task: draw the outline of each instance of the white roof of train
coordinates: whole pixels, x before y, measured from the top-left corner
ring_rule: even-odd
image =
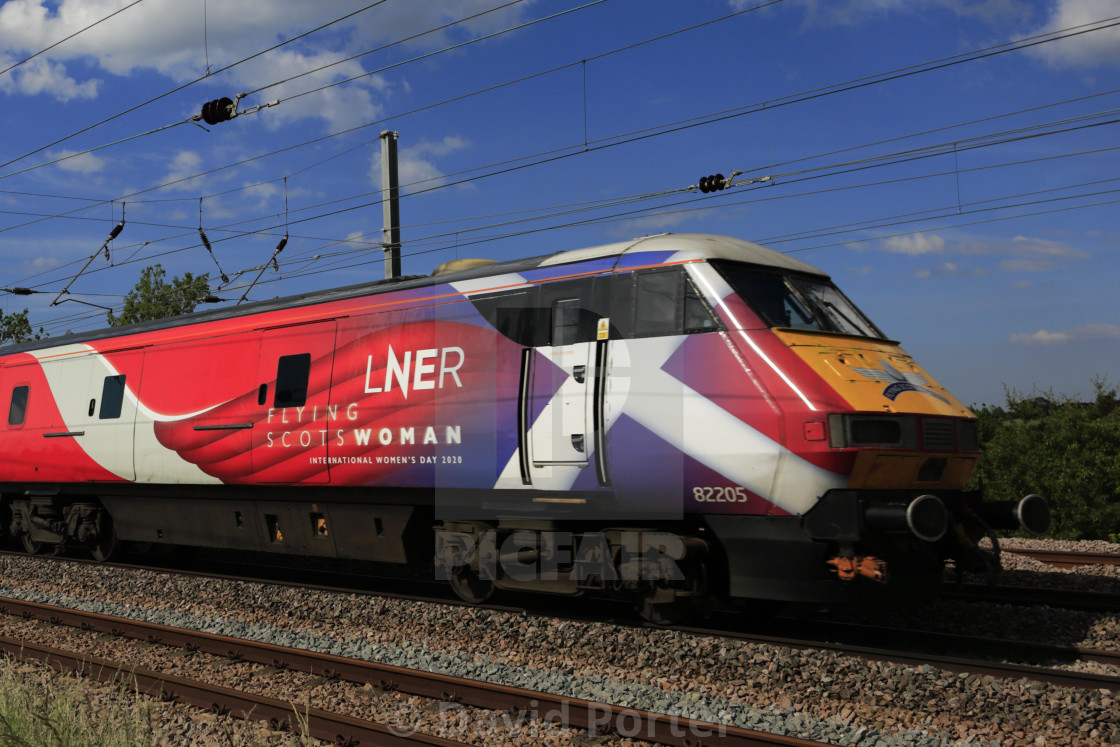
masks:
[[[368,293],[389,292],[399,289],[443,283],[450,283],[461,290],[470,286],[471,280],[600,258],[619,257],[618,265],[636,266],[697,260],[720,259],[776,268],[828,278],[825,273],[797,259],[753,243],[730,237],[708,234],[662,234],[622,242],[485,265],[437,276],[416,276],[380,281],[233,306],[129,325],[28,342],[4,347],[1,354],[126,335],[149,330],[200,323],[255,313],[332,301]],[[643,253],[655,253],[661,256],[644,261],[622,262],[624,256],[632,258]]]
[[[540,266],[568,263],[582,260],[641,252],[673,252],[674,256],[669,261],[722,259],[772,267],[803,273],[827,277],[827,273],[797,259],[754,243],[731,237],[709,234],[684,233],[680,234],[663,234],[589,248],[558,252],[541,261]]]

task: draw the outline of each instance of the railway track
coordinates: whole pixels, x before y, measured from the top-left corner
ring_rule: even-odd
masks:
[[[562,599],[562,605],[550,605],[554,598],[530,595],[535,605],[531,610],[519,606],[485,604],[487,610],[520,614],[537,614],[630,626],[635,625],[798,648],[819,648],[902,664],[929,664],[950,671],[1035,679],[1065,686],[1117,690],[1118,678],[1057,670],[1044,665],[1090,661],[1120,667],[1120,654],[1101,650],[960,635],[780,615],[772,621],[732,614],[716,614],[716,624],[663,626],[637,622],[625,612],[615,615],[611,608],[598,605],[573,613],[569,599]],[[253,576],[228,575],[221,570],[233,567],[237,573],[245,572],[247,565],[211,563],[205,572],[160,566],[144,567],[122,563],[122,569],[179,572],[231,581],[268,583],[340,593],[369,593],[428,603],[464,605],[444,584],[390,581],[390,590],[366,576],[340,577],[332,573],[333,585],[321,585],[321,574],[298,572],[293,580],[291,569],[254,568]],[[1030,606],[1045,605],[1102,612],[1120,611],[1120,596],[1093,592],[965,584],[947,588],[945,596],[974,601],[993,601]],[[74,562],[107,565],[76,558]]]
[[[959,599],[967,601],[983,601],[1025,606],[1047,606],[1066,609],[1103,613],[1120,613],[1120,595],[1111,593],[1075,590],[1058,588],[1043,588],[978,584],[962,584],[955,586],[947,587],[941,595],[945,598]]]
[[[1029,557],[1043,563],[1061,568],[1071,568],[1089,565],[1120,565],[1120,553],[1064,551],[1050,550],[1016,549],[1007,548],[1002,551]]]
[[[952,672],[982,674],[1013,679],[1023,677],[1067,687],[1120,691],[1120,677],[1062,670],[1047,666],[1089,661],[1120,667],[1120,652],[883,627],[796,618],[780,618],[749,631],[740,629],[741,618],[723,617],[719,625],[707,627],[645,625],[649,627],[793,648],[815,648],[898,664],[935,666]],[[205,634],[56,607],[0,598],[0,614],[10,614],[183,647],[200,646],[199,640],[206,639],[205,652],[272,665],[281,660],[289,667],[289,659],[301,661],[300,671],[331,674],[338,671],[341,663],[354,660],[321,659],[320,655],[289,648],[283,659],[272,647],[238,639]],[[363,662],[357,665],[364,675],[354,681],[396,684],[409,670]],[[410,693],[431,698],[433,692],[409,689]],[[764,629],[768,628],[781,629],[781,635]],[[482,701],[469,701],[473,705],[484,706]],[[500,705],[504,707],[518,707],[518,703]],[[533,696],[540,702],[541,693]]]
[[[422,697],[433,701],[515,714],[519,724],[528,716],[587,731],[592,737],[614,735],[681,747],[703,745],[735,747],[821,747],[822,743],[618,706],[319,653],[16,600],[1,599],[0,613],[163,645],[235,660],[255,663]],[[58,670],[77,671],[107,681],[116,676],[133,676],[133,691],[178,701],[243,718],[248,713],[256,720],[268,719],[276,728],[305,730],[311,736],[343,745],[452,745],[461,743],[441,736],[414,731],[407,722],[375,723],[325,711],[299,706],[297,718],[291,703],[169,675],[0,636],[0,648],[17,658],[43,660]]]
[[[297,710],[289,703],[257,694],[213,685],[200,681],[168,675],[128,664],[0,636],[0,650],[18,661],[39,661],[60,672],[78,673],[101,682],[124,682],[131,692],[161,700],[179,702],[216,713],[260,721],[268,721],[273,730],[288,731],[294,729],[312,737],[337,744],[376,744],[391,747],[422,744],[437,747],[453,747],[462,743],[432,735],[417,733],[409,734],[399,733],[389,726],[312,708]]]
[[[1053,667],[1080,662],[1095,662],[1120,668],[1120,652],[905,629],[850,623],[824,622],[794,618],[779,618],[774,623],[784,631],[782,635],[756,632],[735,632],[730,624],[713,628],[676,626],[670,629],[702,635],[721,636],[749,642],[800,648],[811,647],[859,657],[915,666],[930,665],[955,673],[966,673],[1016,679],[1021,677],[1067,687],[1120,691],[1120,677],[1056,669]]]

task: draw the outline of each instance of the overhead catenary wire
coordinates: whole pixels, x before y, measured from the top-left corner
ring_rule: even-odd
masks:
[[[51,307],[67,301],[73,301],[81,303],[86,303],[75,299],[65,299],[61,301],[62,296],[68,294],[70,286],[74,283],[97,257],[104,251],[106,261],[110,261],[109,244],[112,241],[122,232],[126,222],[125,213],[125,204],[122,203],[122,215],[120,223],[115,226],[110,232],[105,241],[99,249],[91,255],[86,263],[82,268],[59,293],[51,303]]]
[[[224,66],[220,69],[192,79],[174,88],[69,134],[0,164],[0,168],[3,168],[62,143],[155,102],[174,94],[208,78],[231,69],[281,47],[285,46],[384,3],[389,0],[378,0],[359,9],[300,34],[287,38],[263,50]]]
[[[214,252],[211,244],[203,229],[202,221],[203,209],[203,198],[199,197],[199,217],[198,234],[203,245],[209,254],[217,268],[224,285],[230,282],[229,278],[222,268]]]
[[[144,1],[145,0],[134,0],[134,1],[122,7],[44,48],[12,64],[0,71],[1,76],[44,54],[88,31],[108,20],[128,10]]]
[[[248,299],[248,293],[254,287],[270,264],[274,267],[277,273],[279,273],[279,265],[277,261],[278,255],[282,252],[289,240],[288,228],[287,189],[287,181],[285,178],[285,233],[275,248],[268,262],[263,265],[255,278],[244,291],[235,305],[239,305]]]
[[[850,167],[848,171],[858,171],[877,165],[893,165],[901,161],[901,156],[908,156],[907,160],[913,160],[938,156],[936,149],[941,146],[928,146],[924,148],[915,149],[877,156],[871,159],[864,159],[865,163],[858,161],[851,161],[808,169],[785,172],[777,174],[786,184],[810,178],[819,178],[825,176],[835,176],[845,172],[837,170],[845,166]],[[1013,142],[1017,139],[1032,138],[1039,136],[1037,131],[1041,125],[1036,125],[1028,128],[992,133],[982,137],[970,138],[978,142],[975,147]],[[687,191],[687,188],[677,188],[655,193],[649,193],[604,201],[597,207],[602,207],[634,201],[653,199],[663,196]],[[299,219],[298,223],[308,222],[349,210],[359,208],[374,203],[367,203],[366,205],[349,208],[345,210],[335,211]],[[267,232],[272,229],[267,227],[253,231],[235,232],[230,238],[234,238]],[[1019,131],[1029,134],[1021,134],[1016,137],[997,142],[994,138]],[[1075,118],[1064,118],[1058,122],[1068,122],[1088,119],[1091,115]],[[440,237],[437,233],[434,237],[423,237],[409,243],[414,245],[418,242]],[[442,236],[461,235],[465,229],[457,229]],[[145,261],[165,255],[165,253],[139,259],[134,261]],[[1093,126],[1093,123],[1084,123],[1081,127]],[[803,160],[811,160],[818,156],[810,156]],[[229,226],[234,224],[229,224],[221,230],[228,230]],[[985,143],[980,142],[986,138],[989,142]],[[1056,134],[1056,131],[1042,134]],[[191,247],[186,248],[173,251],[183,251]],[[1102,114],[1109,114],[1113,112],[1109,111]],[[334,201],[319,204],[330,204]],[[586,209],[594,209],[593,205]],[[1060,131],[1065,133],[1069,129]]]
[[[1111,18],[1029,37],[953,56],[889,71],[826,87],[820,87],[776,99],[740,107],[740,112],[729,116],[738,116],[764,110],[758,107],[774,108],[775,106],[795,103],[822,95],[826,95],[826,91],[834,93],[841,92],[877,81],[894,80],[901,71],[909,75],[935,68],[928,66],[953,60],[952,65],[968,59],[979,59],[989,56],[989,53],[1003,53],[1000,51],[992,52],[992,50],[1010,51],[1065,38],[1064,34],[1068,33],[1071,35],[1084,33],[1088,30],[1098,30],[1098,28],[1086,29],[1087,26],[1094,26],[1115,20]],[[383,118],[373,122],[317,138],[263,154],[239,160],[233,163],[187,176],[126,195],[125,198],[135,202],[137,196],[153,191],[177,185],[189,180],[211,175],[223,170],[247,164],[260,159],[285,153],[297,148],[315,144],[326,139],[385,122],[389,118]],[[564,146],[548,151],[503,162],[509,164],[516,164],[518,160],[539,159],[526,164],[530,166],[555,160],[560,157],[568,157],[586,152],[589,148],[587,143]],[[596,149],[624,144],[650,136],[649,131],[658,129],[654,127],[618,134],[597,141]],[[625,46],[599,55],[600,58],[666,37],[672,34],[664,34],[653,38]],[[683,30],[692,30],[711,23],[746,13],[765,6],[756,6],[742,11],[688,27]],[[701,115],[701,119],[719,116],[723,117],[737,110],[722,110],[722,111],[707,115]],[[2,228],[0,232],[16,229],[41,221],[41,219],[28,223]],[[663,127],[676,127],[693,120],[683,120],[660,126]],[[687,128],[711,123],[709,120],[688,124]],[[557,68],[553,68],[545,73],[573,66],[579,63],[574,62]],[[515,81],[521,81],[540,74],[535,74],[531,76],[523,76]],[[69,154],[60,161],[83,154]],[[189,119],[166,127],[172,127],[192,120]],[[444,102],[460,100],[464,97],[455,97]],[[642,135],[642,138],[626,139],[634,135]],[[399,118],[413,112],[395,115]],[[1099,28],[1107,28],[1118,23],[1113,23]],[[496,87],[490,87],[481,91],[491,90]],[[475,170],[488,168],[486,165]],[[452,185],[462,183],[455,181]],[[674,129],[665,132],[678,131]],[[479,92],[472,92],[469,96]],[[501,83],[498,87],[506,85]],[[458,174],[471,172],[467,171]]]
[[[1108,200],[1102,200],[1087,204],[1067,206],[1042,210],[1033,210],[1011,215],[990,217],[972,221],[959,222],[931,228],[908,230],[904,232],[888,234],[785,250],[785,253],[795,253],[850,244],[859,241],[870,241],[915,234],[955,227],[979,225],[1042,215],[1046,215],[1120,204],[1120,198]],[[304,278],[327,272],[333,272],[352,269],[382,261],[378,258],[374,260],[367,259],[328,269],[312,270],[294,276]],[[555,230],[570,226],[551,226],[544,228],[519,232],[503,237],[486,237],[463,245],[475,244],[513,236],[522,236],[546,230]],[[409,256],[435,253],[453,248],[452,244],[446,244],[425,250],[414,252]],[[40,325],[50,329],[54,329],[55,319]],[[989,208],[984,211],[1015,208],[1021,205],[1008,205],[1001,208]],[[598,221],[598,218],[569,225],[587,225]],[[263,280],[264,284],[291,278],[278,278],[274,280]]]

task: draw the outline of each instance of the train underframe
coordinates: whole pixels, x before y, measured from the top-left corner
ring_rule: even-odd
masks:
[[[956,491],[936,496],[884,491],[831,490],[805,516],[688,515],[672,521],[597,520],[500,516],[439,519],[429,496],[410,495],[411,503],[371,503],[362,491],[341,489],[322,501],[307,500],[306,493],[295,489],[229,488],[217,497],[198,489],[87,494],[52,488],[8,490],[0,494],[0,526],[28,552],[85,548],[98,560],[107,560],[122,542],[189,546],[348,559],[427,567],[467,602],[482,603],[500,589],[574,596],[593,595],[629,600],[645,619],[662,623],[675,622],[726,602],[746,607],[761,602],[827,604],[935,595],[947,561],[958,570],[993,572],[999,559],[978,547],[978,540],[998,529],[1022,527],[1034,533],[1044,532],[1050,516],[1045,501],[1035,495],[1013,504],[982,502],[978,495]]]

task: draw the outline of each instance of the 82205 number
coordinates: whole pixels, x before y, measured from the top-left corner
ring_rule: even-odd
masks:
[[[694,500],[701,502],[726,503],[747,502],[749,498],[746,488],[740,487],[708,487],[696,486],[692,491]]]

